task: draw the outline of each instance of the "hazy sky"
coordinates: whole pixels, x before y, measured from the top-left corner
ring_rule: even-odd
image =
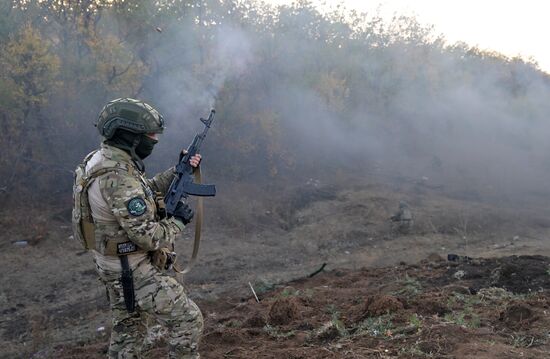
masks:
[[[550,73],[550,1],[538,0],[408,0],[311,0],[321,6],[334,6],[342,2],[348,8],[353,8],[361,11],[374,12],[380,7],[382,15],[389,18],[395,13],[415,16],[421,23],[434,25],[436,33],[441,33],[451,42],[463,41],[471,45],[477,45],[481,48],[495,50],[509,56],[515,56],[519,54],[525,58],[533,57],[543,70]],[[288,4],[293,0],[263,0],[275,4]]]

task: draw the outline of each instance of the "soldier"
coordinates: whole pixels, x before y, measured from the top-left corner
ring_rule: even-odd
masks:
[[[398,212],[394,214],[391,218],[392,222],[397,222],[397,228],[399,232],[405,234],[409,232],[413,224],[413,220],[412,213],[407,203],[403,201],[400,201],[399,208]]]
[[[76,169],[74,191],[73,226],[75,237],[92,253],[98,274],[107,289],[112,315],[112,328],[108,358],[139,358],[149,317],[166,327],[168,334],[169,358],[199,358],[198,344],[203,328],[203,317],[197,305],[187,297],[181,284],[165,272],[167,253],[172,251],[175,239],[191,220],[195,212],[185,203],[180,202],[173,217],[160,219],[158,209],[159,199],[163,198],[173,178],[173,167],[151,179],[145,178],[143,160],[150,155],[164,128],[164,118],[152,107],[142,101],[126,98],[109,102],[100,113],[96,126],[103,138],[100,149],[90,153]],[[193,167],[198,167],[201,157],[197,155],[191,158],[190,162]]]

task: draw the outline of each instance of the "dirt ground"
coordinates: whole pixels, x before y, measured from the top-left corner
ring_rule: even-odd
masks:
[[[201,354],[206,358],[550,358],[550,258],[550,211],[545,208],[546,199],[536,195],[529,201],[500,201],[489,195],[479,196],[418,181],[352,183],[342,186],[311,179],[284,191],[273,188],[252,191],[235,185],[219,189],[220,193],[249,193],[239,198],[221,195],[207,202],[208,214],[199,263],[185,279],[188,294],[202,307],[206,322]],[[110,329],[108,305],[104,289],[97,279],[89,256],[72,241],[67,202],[44,210],[18,211],[3,212],[0,218],[0,313],[0,358],[101,358],[105,356]],[[409,233],[400,233],[388,219],[396,210],[400,200],[407,201],[413,212],[415,223]],[[177,248],[184,258],[190,252],[191,234],[189,230]],[[146,357],[163,357],[162,343],[158,343]],[[458,261],[447,261],[447,254],[458,254]],[[254,299],[249,282],[258,293],[259,303]],[[324,270],[308,278],[324,264]]]

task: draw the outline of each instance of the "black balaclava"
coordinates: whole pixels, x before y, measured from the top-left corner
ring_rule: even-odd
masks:
[[[129,153],[141,172],[144,172],[145,168],[142,160],[149,156],[158,140],[150,138],[144,134],[135,134],[126,130],[118,129],[111,139],[105,141],[105,143],[123,150]]]
[[[151,138],[145,135],[141,135],[141,139],[135,150],[136,153],[142,160],[146,158],[151,154],[156,143],[158,143],[158,140],[154,139]]]

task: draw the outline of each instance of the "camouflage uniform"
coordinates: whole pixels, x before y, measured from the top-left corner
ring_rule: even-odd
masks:
[[[93,173],[101,169],[105,172],[93,179],[87,188],[88,201],[95,229],[95,246],[92,250],[97,271],[108,292],[112,314],[112,330],[109,351],[109,358],[139,358],[147,328],[147,318],[153,318],[168,329],[169,358],[199,358],[198,349],[198,341],[203,328],[202,314],[196,304],[185,295],[184,288],[174,278],[159,270],[151,264],[151,252],[164,247],[171,247],[176,237],[184,227],[183,223],[174,218],[159,219],[153,193],[165,193],[173,177],[173,168],[149,180],[143,177],[128,153],[118,148],[103,143],[100,150],[89,155],[85,161],[85,173]],[[112,249],[113,245],[131,244],[135,250],[127,255],[133,275],[136,309],[131,313],[126,309],[121,282],[121,266],[118,256]]]

